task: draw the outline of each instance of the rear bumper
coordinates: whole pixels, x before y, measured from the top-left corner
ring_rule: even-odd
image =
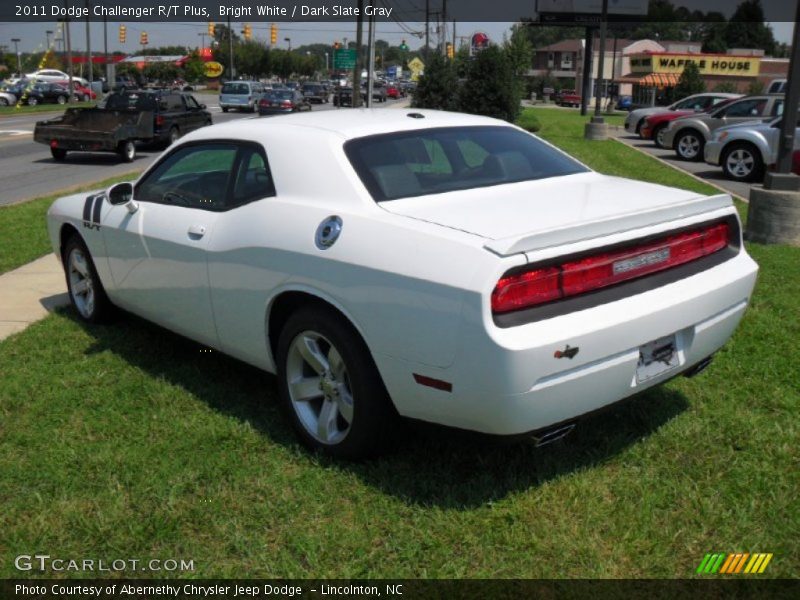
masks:
[[[449,368],[437,369],[384,356],[374,357],[400,415],[491,434],[517,435],[551,426],[599,409],[661,383],[685,371],[717,351],[729,339],[744,314],[756,280],[757,264],[743,251],[730,260],[694,276],[614,302],[533,323],[505,329],[496,328],[492,324],[465,326],[456,359]],[[674,336],[677,364],[648,377],[637,369],[642,345],[669,336]],[[413,372],[451,383],[452,393],[415,384]],[[580,349],[573,358],[556,358],[554,353],[567,347]]]

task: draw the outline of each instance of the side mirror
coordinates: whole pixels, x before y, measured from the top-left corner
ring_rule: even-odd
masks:
[[[116,184],[110,187],[107,192],[107,196],[109,203],[115,206],[125,206],[131,214],[138,210],[138,205],[133,199],[133,184],[129,182],[125,182]]]

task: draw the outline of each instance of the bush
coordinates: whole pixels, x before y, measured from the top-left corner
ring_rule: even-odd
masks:
[[[730,82],[719,82],[713,89],[714,92],[721,93],[736,93],[737,89],[735,85]]]
[[[706,85],[700,74],[699,69],[695,63],[690,63],[686,65],[674,90],[674,98],[679,99],[706,91]]]
[[[523,111],[518,118],[516,122],[517,125],[529,132],[534,133],[540,130],[541,124],[537,117],[530,111]]]
[[[468,113],[488,116],[513,122],[519,113],[522,89],[517,83],[511,64],[505,52],[494,45],[478,53],[468,65],[466,71],[466,80],[462,86],[458,98],[459,111]]]
[[[412,107],[454,111],[459,110],[458,103],[458,81],[453,64],[439,53],[434,53],[429,57],[424,73],[419,79],[417,87],[413,94]]]

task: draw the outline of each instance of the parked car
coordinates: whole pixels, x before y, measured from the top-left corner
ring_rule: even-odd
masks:
[[[783,117],[767,122],[751,122],[718,128],[704,148],[704,162],[717,166],[721,166],[726,177],[733,180],[744,181],[762,181],[767,168],[772,167],[777,161],[779,138]],[[800,129],[795,129],[795,147],[800,147]]]
[[[25,89],[20,86],[8,85],[4,85],[0,90],[0,106],[10,106],[15,105]]]
[[[703,159],[704,147],[713,132],[720,127],[755,120],[769,120],[783,114],[784,95],[775,95],[766,95],[750,96],[736,100],[722,107],[707,113],[702,113],[677,119],[669,123],[662,136],[662,140],[664,148],[673,148],[680,159],[695,161]]]
[[[263,87],[261,83],[253,81],[230,81],[224,83],[221,89],[219,99],[220,106],[223,112],[227,112],[231,109],[235,109],[240,111],[255,112],[257,103],[263,92]]]
[[[399,99],[403,95],[399,87],[395,84],[390,84],[386,86],[386,94],[388,98]]]
[[[113,86],[111,91],[118,92],[122,92],[128,90],[135,90],[141,87],[140,83],[130,75],[117,75]]]
[[[40,104],[52,103],[65,104],[70,100],[69,90],[56,83],[37,83],[27,88],[23,93],[22,98],[28,105],[33,106]]]
[[[329,102],[329,95],[325,88],[322,84],[312,82],[303,84],[302,89],[302,94],[308,102],[315,102],[320,104]]]
[[[749,302],[758,268],[743,246],[739,217],[728,194],[710,195],[597,174],[559,150],[511,124],[485,117],[415,109],[378,111],[321,111],[266,121],[240,120],[202,129],[177,142],[134,182],[57,199],[47,213],[49,238],[64,267],[70,299],[79,319],[93,324],[107,319],[116,306],[276,375],[280,403],[304,445],[338,457],[361,457],[387,448],[401,433],[400,416],[498,435],[529,435],[540,444],[566,435],[579,417],[681,375],[697,375],[733,333]]]
[[[97,94],[89,88],[83,86],[77,82],[73,82],[73,100],[76,101],[88,102],[97,98]],[[60,86],[68,92],[69,90],[69,85],[68,81],[59,81],[54,83]]]
[[[767,88],[766,93],[770,94],[785,93],[786,89],[787,79],[773,79],[769,84]]]
[[[644,126],[645,118],[652,115],[669,111],[685,110],[692,111],[703,111],[725,100],[741,98],[742,94],[718,93],[701,93],[686,97],[666,107],[660,106],[649,107],[632,110],[626,118],[624,124],[625,130],[629,133],[640,134],[641,127]]]
[[[624,95],[619,97],[616,103],[616,110],[620,110],[629,111],[631,110],[633,105],[632,102],[632,96],[628,95]]]
[[[135,159],[137,142],[171,144],[187,133],[212,124],[211,114],[191,94],[166,91],[127,91],[111,93],[97,107],[84,109],[68,109],[64,115],[56,119],[38,122],[34,130],[34,141],[48,145],[55,160],[63,161],[71,151],[117,152],[123,161],[131,162]]]
[[[646,117],[644,125],[641,127],[639,135],[643,139],[652,139],[657,147],[664,148],[663,137],[664,133],[670,122],[676,119],[696,114],[695,110],[675,110],[656,113]],[[733,99],[725,99],[712,107],[700,112],[708,112],[711,110],[715,110],[733,101]]]
[[[561,90],[558,94],[556,98],[556,104],[561,106],[572,107],[580,107],[582,99],[580,95],[574,90]]]
[[[312,106],[299,90],[290,90],[273,90],[262,95],[258,103],[258,111],[260,115],[284,114],[293,112],[310,111]]]
[[[47,83],[61,81],[69,81],[70,78],[68,74],[62,71],[53,69],[44,69],[25,75],[25,78],[39,82]],[[72,80],[86,87],[89,87],[89,80],[79,77],[73,75]]]

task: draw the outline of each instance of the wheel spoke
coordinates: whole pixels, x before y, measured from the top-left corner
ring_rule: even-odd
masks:
[[[334,435],[338,432],[338,428],[336,422],[338,414],[337,404],[333,400],[326,399],[323,403],[318,420],[317,433],[320,439],[324,441],[330,441]]]
[[[73,284],[73,290],[76,295],[83,295],[87,293],[89,289],[88,279],[81,279]]]
[[[320,388],[321,377],[306,377],[296,379],[290,383],[291,396],[294,402],[306,402],[322,396],[322,392]]]
[[[84,277],[89,277],[88,267],[84,258],[83,255],[75,251],[72,255],[72,267],[79,273]]]
[[[328,362],[331,373],[338,380],[342,380],[344,375],[345,369],[344,361],[336,348],[332,346],[331,347],[328,354]]]
[[[351,395],[344,384],[340,384],[338,387],[338,394],[336,397],[336,405],[339,412],[344,419],[349,424],[351,424],[353,419],[353,400]]]
[[[329,365],[327,360],[319,348],[317,340],[306,335],[298,342],[299,350],[303,358],[310,367],[321,376],[329,370]]]

